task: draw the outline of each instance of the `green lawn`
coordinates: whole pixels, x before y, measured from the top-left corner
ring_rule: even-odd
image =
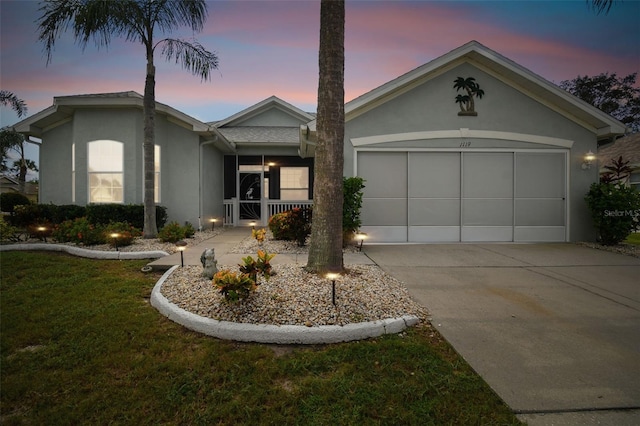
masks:
[[[640,245],[640,233],[631,233],[624,242],[630,244],[636,245]]]
[[[158,275],[145,275],[139,272],[145,261],[96,261],[52,253],[2,252],[1,257],[0,309],[1,313],[0,423],[5,424],[297,424],[312,425],[413,424],[420,425],[519,424],[509,409],[433,329],[425,327],[411,329],[408,333],[359,342],[307,347],[244,344],[218,340],[189,331],[163,317],[147,302]]]

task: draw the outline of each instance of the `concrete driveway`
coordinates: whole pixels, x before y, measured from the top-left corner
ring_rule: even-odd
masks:
[[[640,259],[570,244],[439,244],[435,245],[365,245],[365,253],[386,271],[405,283],[413,296],[430,311],[433,323],[440,332],[515,412],[525,415],[522,419],[530,421],[543,414],[551,421],[554,413],[602,413],[617,409],[621,417],[611,421],[624,424],[639,424],[640,392]],[[581,419],[575,423],[589,423]]]

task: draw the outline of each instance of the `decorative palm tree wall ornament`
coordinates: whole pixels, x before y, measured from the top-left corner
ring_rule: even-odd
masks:
[[[467,91],[465,95],[458,94],[455,99],[455,102],[459,104],[460,108],[458,115],[465,116],[463,115],[476,116],[474,97],[481,99],[484,95],[484,91],[479,86],[473,77],[464,78],[459,76],[454,82],[454,88],[457,92],[461,90]]]

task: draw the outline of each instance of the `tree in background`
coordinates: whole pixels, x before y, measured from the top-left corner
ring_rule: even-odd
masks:
[[[587,0],[587,3],[589,3],[591,7],[595,10],[597,14],[602,14],[600,13],[608,14],[615,0]]]
[[[626,125],[632,133],[640,131],[640,87],[636,86],[637,72],[620,79],[616,73],[603,73],[593,77],[587,76],[579,76],[572,80],[565,80],[560,83],[560,87],[617,119]]]
[[[320,29],[319,74],[317,122],[317,141],[314,170],[315,176],[313,218],[307,269],[316,273],[341,272],[343,268],[342,243],[343,170],[344,158],[343,148],[344,130],[344,50],[345,4],[344,0],[321,0]]]
[[[0,130],[0,171],[4,173],[9,172],[13,172],[17,175],[19,184],[19,191],[24,194],[25,190],[26,177],[28,170],[39,171],[34,161],[25,158],[24,145],[25,141],[24,136],[18,133],[13,128],[5,127]],[[23,117],[27,112],[27,107],[25,102],[10,91],[0,90],[0,104],[6,106],[10,106],[19,117]],[[9,159],[9,151],[17,153],[19,157],[10,168],[6,163]]]
[[[97,47],[109,46],[112,35],[123,37],[127,41],[137,42],[145,46],[146,74],[143,105],[144,123],[143,155],[144,159],[144,238],[155,238],[157,234],[154,191],[155,97],[155,69],[154,60],[156,49],[161,48],[160,54],[169,61],[174,60],[194,75],[200,76],[202,80],[209,80],[210,72],[218,67],[218,57],[194,40],[190,42],[178,39],[166,38],[156,41],[156,32],[169,33],[181,26],[188,26],[195,32],[201,32],[207,17],[207,6],[205,0],[46,0],[40,8],[42,15],[38,20],[39,40],[44,43],[47,54],[47,64],[50,60],[56,39],[71,26],[75,37],[83,49],[92,38]]]

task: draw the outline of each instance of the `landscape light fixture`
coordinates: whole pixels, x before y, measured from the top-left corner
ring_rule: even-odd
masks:
[[[359,241],[358,247],[360,252],[361,250],[362,252],[363,243],[366,238],[367,238],[367,234],[362,232],[359,232],[355,234],[355,238]]]
[[[335,307],[335,297],[336,293],[335,288],[335,284],[336,280],[340,277],[340,273],[335,273],[331,272],[326,274],[326,278],[332,281],[332,303]]]
[[[186,248],[187,244],[188,243],[183,240],[181,240],[176,242],[177,249],[180,251],[181,259],[181,267],[184,267],[184,258],[183,254]]]
[[[212,231],[213,231],[215,227],[215,222],[216,224],[217,220],[216,218],[211,218],[210,221],[212,225],[212,229],[211,227]]]
[[[582,168],[583,170],[587,170],[591,168],[593,162],[596,158],[595,154],[590,150],[584,155],[584,160],[582,164]]]
[[[45,226],[40,226],[36,228],[40,237],[40,239],[43,239],[45,243],[47,242],[45,233],[47,229]]]
[[[252,230],[255,230],[256,223],[255,221],[251,221],[249,224],[252,228]]]
[[[118,233],[111,233],[110,236],[113,240],[116,251],[119,251],[117,243],[120,236],[120,234]]]

